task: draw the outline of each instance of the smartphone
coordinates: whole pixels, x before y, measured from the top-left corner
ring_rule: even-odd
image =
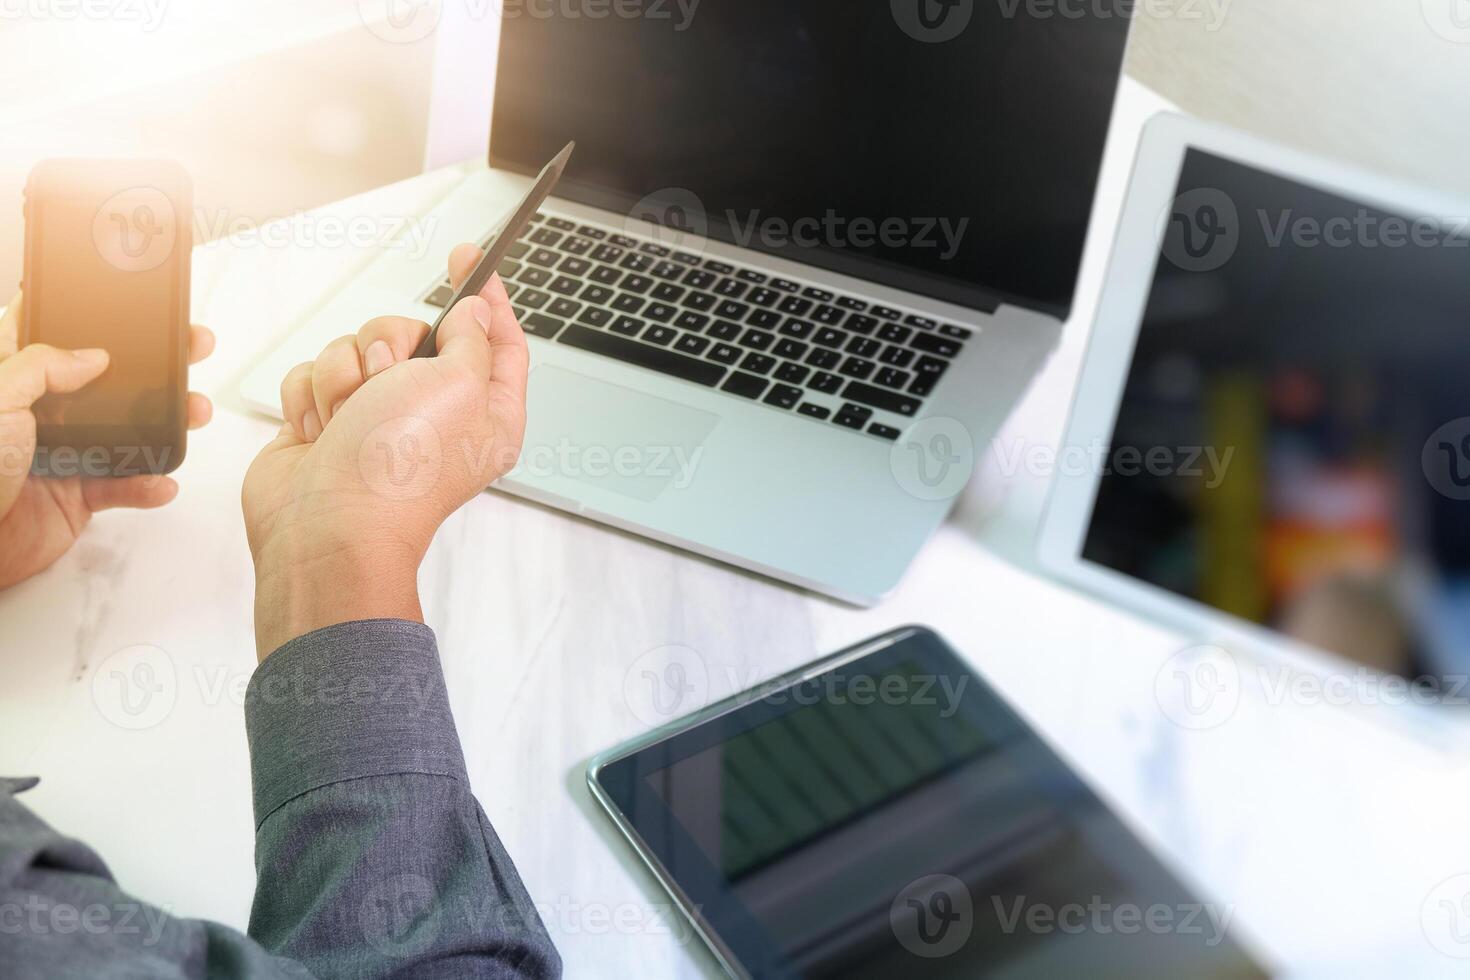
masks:
[[[117,477],[168,473],[184,462],[187,433],[187,382],[192,234],[192,189],[187,171],[173,162],[67,160],[42,161],[31,173],[25,189],[25,233],[21,345],[44,343],[65,349],[104,348],[111,358],[105,374],[75,393],[46,395],[35,405],[38,445],[31,470],[46,477]]]

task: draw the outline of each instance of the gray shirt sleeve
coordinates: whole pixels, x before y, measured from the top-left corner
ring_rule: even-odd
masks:
[[[215,923],[177,918],[122,893],[100,858],[83,844],[57,834],[13,798],[28,782],[0,780],[0,977],[310,977],[547,978],[560,976],[560,961],[507,855],[469,789],[431,630],[398,620],[337,625],[291,641],[266,659],[251,681],[245,709],[253,772],[258,886],[247,936]]]

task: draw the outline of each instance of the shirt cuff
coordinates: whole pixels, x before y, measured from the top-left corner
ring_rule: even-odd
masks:
[[[329,626],[289,641],[265,659],[253,675],[246,693],[245,718],[252,769],[254,815],[257,829],[278,807],[299,795],[344,780],[403,773],[438,775],[467,780],[462,751],[449,707],[434,634],[426,625],[400,620],[366,620]]]

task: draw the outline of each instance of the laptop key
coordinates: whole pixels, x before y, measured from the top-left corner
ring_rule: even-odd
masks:
[[[560,232],[548,227],[542,227],[529,236],[529,241],[537,245],[541,245],[549,247],[554,246],[561,240],[563,236]]]
[[[550,294],[534,289],[528,289],[521,292],[516,301],[516,305],[530,309],[538,309],[551,300]]]
[[[898,310],[888,307],[879,305],[875,305],[870,308],[871,314],[877,317],[885,320],[896,321],[900,319],[902,315]]]
[[[754,284],[762,284],[766,282],[768,278],[765,274],[749,269],[740,269],[736,274],[738,278]]]
[[[878,332],[879,339],[892,343],[903,343],[914,333],[911,329],[893,324],[885,324]]]
[[[644,321],[632,316],[623,315],[616,318],[609,329],[615,333],[626,336],[636,336],[641,333],[645,326]]]
[[[862,337],[853,337],[847,345],[846,351],[859,357],[870,358],[876,356],[882,347],[880,343],[870,338]]]
[[[914,416],[921,404],[919,400],[856,381],[848,383],[842,392],[842,397],[849,401],[906,416]]]
[[[613,309],[626,313],[636,313],[641,310],[645,302],[642,298],[632,294],[622,293],[617,296],[611,304]]]
[[[813,377],[809,385],[814,390],[826,394],[834,393],[842,387],[842,379],[834,374],[820,372]]]
[[[700,269],[695,269],[686,273],[681,281],[695,289],[706,289],[713,285],[717,277],[708,271]]]
[[[690,252],[677,250],[673,252],[671,257],[675,260],[688,265],[699,266],[703,260],[699,255]]]
[[[971,331],[963,327],[950,324],[945,324],[939,327],[939,332],[945,336],[961,340],[968,340],[971,336]]]
[[[798,410],[799,413],[819,420],[825,420],[830,417],[831,413],[830,409],[813,403],[808,402],[802,404]]]
[[[706,386],[717,385],[727,372],[724,367],[678,353],[672,350],[622,338],[611,334],[574,325],[566,328],[559,338],[560,342],[569,346],[599,354]]]
[[[749,288],[746,284],[731,278],[722,278],[715,284],[714,291],[720,295],[732,299],[736,299],[742,296]]]
[[[569,237],[561,243],[561,250],[570,255],[579,257],[584,256],[593,246],[594,243],[584,238],[574,237]]]
[[[678,301],[685,292],[685,288],[666,282],[658,284],[650,293],[652,299],[662,302],[672,303]]]
[[[912,377],[908,372],[889,367],[880,369],[874,378],[874,383],[881,386],[901,390],[907,385]]]
[[[834,299],[834,295],[829,291],[816,287],[808,287],[802,290],[802,296],[815,300],[822,303],[829,303]]]
[[[578,233],[590,239],[601,241],[607,237],[607,232],[601,229],[588,225],[580,225],[577,229]]]
[[[560,258],[559,254],[547,248],[536,248],[526,257],[529,262],[536,265],[549,268],[555,266]]]
[[[849,404],[843,406],[837,413],[833,420],[835,424],[846,427],[859,430],[863,429],[872,416],[872,410],[867,408]]]
[[[691,292],[683,299],[683,305],[691,309],[701,312],[705,312],[711,309],[718,301],[716,297],[711,294],[702,292]]]
[[[579,280],[566,276],[557,276],[549,285],[549,289],[564,296],[568,296],[575,295],[580,289],[582,284]]]
[[[610,285],[615,284],[622,276],[621,271],[612,266],[606,265],[597,265],[587,277],[597,284]]]
[[[736,371],[731,373],[729,379],[721,386],[722,390],[750,399],[758,398],[768,386],[769,382],[762,378]]]
[[[798,339],[808,338],[815,328],[811,322],[790,317],[780,328],[780,332],[784,335]]]
[[[714,314],[719,317],[734,320],[742,319],[750,311],[750,307],[746,304],[730,300],[725,300],[716,307]]]
[[[788,279],[776,277],[771,279],[768,285],[772,288],[780,290],[784,292],[795,292],[800,288],[799,284]]]
[[[775,329],[781,322],[781,315],[771,310],[761,309],[755,309],[746,320],[747,324],[758,328],[771,330]]]
[[[643,310],[642,315],[649,320],[659,323],[666,323],[674,317],[677,311],[674,307],[664,303],[652,302]]]
[[[590,260],[573,256],[568,256],[557,267],[559,272],[572,276],[585,276],[591,268]]]
[[[846,316],[845,312],[837,307],[829,305],[821,305],[812,310],[811,317],[819,323],[830,325],[837,325]]]
[[[740,359],[741,351],[737,348],[728,344],[717,343],[710,350],[707,356],[710,360],[727,365],[734,364]]]
[[[772,352],[777,356],[791,360],[798,360],[805,355],[809,348],[807,344],[788,338],[784,338],[779,341]]]
[[[864,301],[848,296],[839,296],[836,301],[838,305],[846,309],[861,312],[868,310],[868,304]]]
[[[739,341],[742,346],[757,351],[766,351],[775,340],[775,335],[759,330],[751,329],[746,331]]]
[[[926,333],[914,337],[911,346],[920,351],[946,358],[952,358],[958,355],[963,348],[963,344],[958,341]]]
[[[677,336],[677,332],[669,327],[661,325],[655,325],[648,328],[642,335],[642,339],[648,342],[662,346],[666,346],[672,343]]]
[[[781,312],[797,316],[803,316],[812,308],[813,304],[810,300],[806,300],[795,296],[788,296],[779,304],[778,308]]]
[[[701,331],[711,321],[708,316],[690,311],[682,311],[674,321],[674,326],[691,331]]]
[[[901,433],[898,429],[875,422],[870,425],[867,429],[868,433],[890,441],[896,440]]]
[[[672,280],[680,278],[685,271],[685,267],[676,262],[666,259],[653,265],[650,271],[653,275],[660,278]]]
[[[710,345],[711,341],[707,338],[685,332],[674,345],[677,350],[694,355],[701,355]]]
[[[569,231],[574,230],[576,226],[574,222],[562,218],[554,217],[548,217],[546,223],[552,227],[564,231]]]
[[[763,375],[768,374],[776,367],[776,360],[768,355],[751,352],[745,355],[740,365],[741,369]]]
[[[556,297],[546,309],[547,314],[565,319],[570,319],[582,308],[582,304],[564,297]]]
[[[652,267],[654,260],[648,255],[636,253],[630,253],[625,255],[618,264],[621,268],[637,272],[644,272]]]
[[[909,315],[904,318],[904,323],[910,326],[928,330],[934,330],[937,326],[936,321],[930,318],[918,315]]]
[[[863,380],[869,377],[876,367],[873,362],[857,357],[849,357],[839,368],[840,373],[852,378]]]
[[[441,308],[446,308],[454,294],[454,290],[447,286],[439,286],[424,299],[429,304]]]
[[[594,327],[599,328],[606,326],[608,322],[612,320],[614,314],[610,310],[600,307],[587,307],[578,318],[578,322]]]
[[[773,376],[778,380],[792,384],[799,385],[803,383],[810,373],[810,369],[795,363],[783,362]]]
[[[704,267],[711,272],[720,275],[728,275],[733,274],[735,270],[734,266],[724,262],[713,260],[709,260],[705,262]]]
[[[551,339],[565,327],[564,321],[539,312],[532,314],[523,320],[521,324],[524,332],[530,335]]]
[[[640,251],[653,256],[664,257],[668,256],[671,250],[667,247],[654,243],[651,242],[640,245]]]
[[[624,254],[624,249],[617,247],[613,245],[604,243],[597,246],[591,253],[590,257],[600,262],[611,263],[617,262]]]
[[[769,306],[780,299],[780,294],[772,289],[763,287],[752,289],[745,297],[746,301],[758,306]]]
[[[847,336],[844,332],[828,327],[818,328],[812,338],[815,344],[830,348],[840,348]]]
[[[514,277],[523,267],[521,263],[510,259],[504,259],[496,270],[503,280]]]
[[[716,320],[708,330],[708,334],[718,340],[725,341],[733,341],[741,334],[741,328],[738,324],[723,320]]]
[[[763,400],[766,403],[784,409],[794,408],[802,398],[802,391],[798,388],[781,384],[775,384]]]
[[[637,240],[628,236],[620,234],[611,234],[608,239],[610,243],[623,249],[634,248],[639,244]]]
[[[877,328],[879,321],[874,317],[864,314],[852,314],[846,322],[846,328],[850,331],[865,335],[870,334]]]
[[[613,291],[604,286],[592,284],[585,287],[580,294],[579,298],[588,303],[604,305],[611,301],[613,297]]]
[[[805,363],[824,370],[834,368],[841,362],[841,356],[838,352],[824,348],[815,348],[805,359]]]
[[[915,352],[909,349],[895,346],[888,346],[883,352],[879,360],[883,363],[894,367],[903,368],[908,366],[915,356]]]
[[[517,280],[526,286],[540,287],[545,285],[552,279],[552,274],[548,269],[539,267],[525,268]]]

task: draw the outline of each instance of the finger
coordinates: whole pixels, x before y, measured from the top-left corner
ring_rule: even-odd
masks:
[[[189,363],[194,364],[200,362],[212,354],[216,345],[216,338],[212,331],[202,326],[195,325],[190,327],[189,340]]]
[[[304,442],[311,442],[320,434],[322,426],[316,411],[311,382],[313,362],[306,362],[293,368],[282,382],[281,391],[281,403],[284,420],[291,426],[297,438]]]
[[[312,386],[314,402],[321,424],[324,429],[341,406],[365,381],[362,359],[357,348],[357,338],[353,335],[345,335],[329,343],[315,361],[312,373]]]
[[[357,337],[357,348],[361,355],[365,377],[371,378],[394,364],[410,358],[429,331],[429,325],[419,320],[396,316],[384,316],[370,321],[359,330]]]
[[[27,409],[46,392],[71,392],[79,389],[102,374],[110,361],[107,352],[100,349],[64,350],[42,344],[31,344],[0,363],[0,413]]]
[[[190,392],[188,396],[187,409],[188,428],[192,430],[200,428],[208,424],[212,418],[213,410],[212,402],[205,396],[196,392]]]
[[[496,273],[479,294],[491,305],[492,315],[487,337],[492,353],[492,364],[491,384],[503,390],[508,397],[524,403],[529,365],[529,355],[526,339],[500,277]]]
[[[142,475],[120,478],[88,478],[81,481],[84,502],[89,510],[95,512],[116,508],[146,509],[160,507],[172,501],[178,494],[178,484],[171,478],[164,476]]]
[[[493,307],[481,296],[470,296],[463,299],[451,310],[439,327],[436,337],[439,358],[460,363],[467,367],[483,382],[488,382],[492,368],[492,358],[487,333],[493,320]]]
[[[449,274],[451,284],[456,291],[474,270],[485,254],[480,248],[473,244],[466,243],[456,246],[449,259]]]
[[[17,293],[0,318],[0,359],[8,358],[15,353],[18,348],[18,334],[23,298],[23,294]]]

